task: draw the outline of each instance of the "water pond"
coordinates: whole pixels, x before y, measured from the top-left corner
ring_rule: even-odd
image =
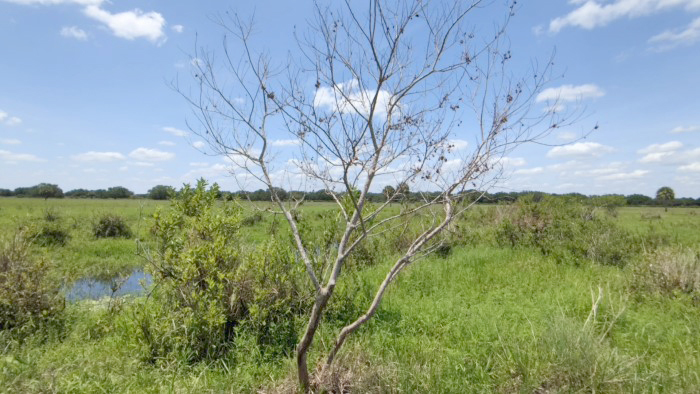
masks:
[[[140,270],[135,270],[130,275],[113,278],[109,280],[90,278],[81,279],[73,283],[66,291],[66,300],[70,302],[85,300],[97,300],[105,297],[131,295],[144,295],[147,287],[152,283],[151,275]]]

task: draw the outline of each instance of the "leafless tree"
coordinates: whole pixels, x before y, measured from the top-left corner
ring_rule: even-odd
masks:
[[[259,182],[269,189],[278,214],[284,215],[316,295],[305,332],[296,349],[299,384],[309,391],[307,354],[349,254],[370,236],[408,215],[423,211],[432,217],[386,274],[366,312],[340,331],[325,364],[329,367],[348,336],[373,317],[389,286],[408,265],[437,248],[436,238],[470,205],[457,203],[459,195],[471,188],[485,190],[500,178],[499,159],[520,144],[539,140],[568,121],[563,115],[534,108],[536,96],[551,77],[551,58],[544,64],[533,63],[519,76],[510,71],[512,59],[505,30],[515,10],[515,1],[445,0],[344,0],[336,9],[316,4],[315,14],[306,31],[297,35],[298,50],[278,64],[267,53],[256,50],[251,43],[252,23],[228,12],[215,20],[226,31],[222,53],[197,48],[193,57],[195,87],[188,90],[176,84],[176,89],[189,101],[197,118],[189,127],[208,142],[212,152],[230,158],[235,173]],[[292,211],[297,204],[281,199],[277,189],[301,174],[307,185],[321,185],[337,204],[345,223],[336,250],[320,270],[307,249]],[[400,198],[405,187],[394,188],[384,204],[368,205],[368,193],[389,184],[436,191],[398,213],[385,209]],[[272,140],[282,131],[297,144],[294,159],[280,164]],[[503,19],[486,31],[479,21],[486,8],[503,6]]]

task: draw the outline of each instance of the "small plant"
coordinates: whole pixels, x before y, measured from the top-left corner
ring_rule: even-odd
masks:
[[[43,226],[37,231],[33,237],[34,244],[45,247],[56,246],[65,246],[70,239],[70,235],[68,231],[56,223],[51,223]]]
[[[255,225],[263,220],[263,215],[259,212],[257,212],[253,214],[242,219],[241,224],[244,226],[251,227]],[[230,200],[225,200],[228,201],[232,201]]]
[[[691,249],[676,247],[665,247],[648,254],[638,272],[644,282],[651,288],[670,293],[677,291],[696,294],[700,293],[700,253]]]
[[[130,228],[122,217],[116,215],[108,214],[101,217],[93,226],[93,233],[96,238],[107,238],[109,237],[114,238],[118,237],[127,238],[131,238],[132,232]]]
[[[44,210],[44,220],[48,222],[54,222],[59,220],[60,216],[55,208],[51,207],[49,207]]]
[[[171,210],[155,212],[153,232],[158,242],[158,250],[148,258],[147,270],[153,275],[153,293],[138,319],[141,330],[141,339],[149,351],[148,358],[152,361],[173,357],[189,362],[218,358],[227,353],[239,331],[243,331],[263,345],[266,353],[287,353],[293,349],[299,328],[296,319],[311,302],[311,295],[304,282],[305,274],[294,253],[273,241],[254,249],[244,249],[239,240],[241,221],[240,207],[230,203],[216,204],[219,190],[215,183],[208,191],[206,181],[200,180],[194,189],[187,185],[171,200]]]
[[[12,236],[0,241],[0,330],[13,329],[25,330],[34,328],[57,317],[65,306],[65,301],[60,293],[60,286],[58,282],[51,279],[49,275],[50,264],[48,260],[32,256],[30,252],[30,238],[26,229],[22,229]]]

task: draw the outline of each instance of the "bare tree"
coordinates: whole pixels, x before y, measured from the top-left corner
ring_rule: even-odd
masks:
[[[307,354],[349,254],[368,238],[410,215],[422,212],[431,217],[386,274],[366,312],[340,331],[325,364],[329,367],[348,336],[373,317],[389,285],[409,265],[439,247],[438,236],[471,204],[458,204],[458,196],[473,187],[483,191],[500,179],[499,159],[520,144],[537,141],[567,121],[561,114],[532,109],[536,96],[550,79],[551,58],[546,64],[531,63],[522,77],[510,72],[511,56],[504,30],[515,11],[515,1],[503,2],[503,20],[487,32],[475,24],[485,8],[498,6],[491,1],[369,0],[361,2],[346,0],[338,9],[330,9],[317,4],[308,31],[296,37],[300,48],[285,61],[275,64],[265,52],[257,52],[251,45],[252,23],[228,12],[215,20],[226,30],[222,55],[215,59],[214,53],[197,47],[193,59],[196,87],[188,91],[175,83],[175,87],[192,105],[197,121],[189,127],[208,142],[213,153],[230,158],[234,173],[261,183],[270,190],[278,214],[284,215],[316,295],[306,329],[296,349],[299,384],[309,391]],[[319,266],[305,244],[292,211],[296,204],[280,197],[278,188],[300,175],[309,187],[322,186],[337,204],[345,223],[334,254]],[[280,164],[272,140],[282,131],[298,142],[295,159]],[[396,214],[385,209],[401,198],[411,184],[413,189],[434,191]],[[385,203],[368,205],[368,193],[393,183]]]

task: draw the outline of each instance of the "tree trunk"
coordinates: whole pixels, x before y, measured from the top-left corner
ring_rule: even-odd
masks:
[[[302,390],[306,393],[310,392],[310,381],[307,362],[307,354],[313,341],[314,336],[322,317],[323,312],[333,291],[334,285],[326,288],[322,288],[317,297],[303,337],[297,348],[297,368],[299,383]]]

